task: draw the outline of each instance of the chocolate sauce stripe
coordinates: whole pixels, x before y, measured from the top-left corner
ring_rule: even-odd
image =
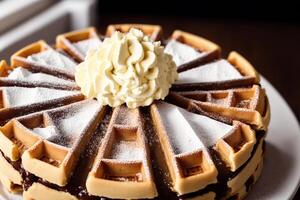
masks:
[[[39,83],[35,82],[31,82],[19,80],[15,80],[1,79],[0,77],[0,87],[16,86],[23,87],[32,88],[41,87],[54,89],[69,90],[79,90],[79,88],[77,86],[76,87],[74,82],[74,86],[72,86],[61,84],[54,84],[56,83],[51,84],[46,82],[41,82]]]
[[[253,85],[257,83],[256,82],[255,77],[247,76],[244,77],[240,79],[236,79],[221,81],[213,82],[193,83],[177,83],[173,84],[170,90],[173,91],[184,91],[203,90],[219,90],[236,88],[243,87],[248,87]]]
[[[211,51],[204,51],[196,50],[201,53],[204,52],[207,54],[203,56],[201,56],[190,61],[177,66],[177,71],[178,73],[192,69],[197,67],[201,67],[203,65],[207,64],[216,60],[220,58],[221,57],[220,52],[218,49]],[[163,46],[166,46],[172,38],[170,39],[161,39],[161,42]],[[191,47],[191,46],[187,44],[184,45],[187,45]],[[183,42],[181,41],[179,40],[179,42]]]
[[[2,126],[6,123],[13,118],[18,117],[45,110],[54,109],[52,108],[57,108],[77,102],[81,101],[84,99],[83,95],[79,94],[75,94],[67,97],[63,97],[52,100],[50,100],[46,102],[35,103],[30,105],[30,106],[27,105],[14,107],[8,108],[3,109],[0,113],[0,126]]]
[[[214,50],[214,51],[207,52],[207,54],[205,55],[188,62],[183,64],[179,66],[178,65],[177,71],[178,73],[189,70],[195,68],[199,67],[204,66],[204,65],[214,61],[220,57],[219,55],[219,51],[218,50]]]
[[[20,171],[21,165],[21,159],[20,159],[16,161],[12,161],[0,150],[1,155],[2,155],[9,164],[11,164],[11,165],[15,170]]]
[[[254,179],[253,174],[252,177],[251,175],[245,183],[247,193],[248,191],[249,193],[249,191],[251,187],[254,183]]]
[[[174,92],[170,92],[170,94],[166,97],[165,101],[185,109],[189,111],[190,112],[198,114],[203,115],[221,122],[225,123],[229,125],[232,125],[233,119],[228,117],[223,116],[214,112],[208,112],[204,110],[199,106],[198,106],[189,98],[183,96]]]
[[[67,48],[69,50],[62,50],[71,57],[72,57],[73,60],[76,60],[76,62],[82,62],[82,56],[83,56],[80,51],[78,51],[71,41],[70,41],[66,38],[61,38],[61,40]],[[73,52],[74,54],[73,56],[70,52]],[[77,57],[74,56],[76,55]],[[83,58],[84,60],[84,57]]]

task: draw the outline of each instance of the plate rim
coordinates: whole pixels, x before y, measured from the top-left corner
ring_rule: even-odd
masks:
[[[278,101],[282,101],[285,105],[287,109],[288,114],[290,115],[292,119],[295,123],[296,124],[295,128],[296,128],[298,133],[300,134],[300,124],[293,110],[290,106],[288,102],[281,94],[271,83],[271,82],[267,80],[264,76],[261,75],[261,84],[263,88],[269,88],[267,89],[266,90],[268,94],[268,91],[272,90],[272,91],[278,98],[277,102]],[[292,200],[295,196],[298,191],[298,190],[300,187],[300,174],[299,174],[297,183],[294,188],[291,194],[287,198],[290,200]],[[271,116],[272,118],[272,113]],[[271,104],[270,106],[272,106]],[[300,169],[299,170],[300,172]]]

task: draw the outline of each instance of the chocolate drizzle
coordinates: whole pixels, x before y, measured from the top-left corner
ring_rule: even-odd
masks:
[[[241,79],[237,79],[229,80],[214,82],[192,83],[183,83],[173,84],[171,88],[172,91],[183,91],[202,90],[221,90],[233,88],[243,87],[247,87],[251,85],[256,84],[255,79],[254,77],[246,76]]]
[[[185,63],[179,66],[178,67],[177,71],[180,72],[181,72],[198,67],[201,65],[203,65],[211,62],[219,58],[220,58],[220,54],[219,50],[213,50],[215,51],[207,52],[207,54],[191,61],[187,63]]]

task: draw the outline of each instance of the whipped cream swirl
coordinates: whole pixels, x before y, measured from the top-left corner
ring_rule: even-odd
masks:
[[[81,87],[82,93],[89,98],[96,98],[103,105],[108,105],[112,107],[118,106],[124,103],[130,108],[135,108],[139,106],[149,106],[154,100],[163,99],[167,96],[171,86],[178,77],[176,66],[171,55],[165,53],[162,45],[158,42],[151,41],[148,36],[145,36],[143,32],[137,29],[132,29],[127,33],[115,32],[111,38],[106,38],[97,50],[90,50],[84,62],[83,62],[76,67],[75,79],[77,84]]]

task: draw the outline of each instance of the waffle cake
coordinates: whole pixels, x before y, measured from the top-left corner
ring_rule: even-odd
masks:
[[[10,64],[4,61],[0,62],[0,92],[1,96],[0,107],[0,181],[9,192],[22,194],[25,200],[108,199],[197,199],[201,200],[220,199],[243,199],[260,176],[263,165],[265,139],[270,117],[270,110],[267,96],[259,81],[259,75],[248,61],[236,52],[231,52],[227,58],[221,58],[221,48],[212,42],[193,34],[177,30],[169,37],[163,37],[161,26],[138,24],[119,24],[107,26],[106,35],[98,35],[94,27],[63,34],[57,36],[55,45],[50,45],[41,40],[23,48],[11,56]],[[161,40],[165,47],[165,52],[171,54],[178,68],[179,76],[165,100],[154,101],[150,106],[129,109],[125,104],[114,108],[100,105],[97,100],[85,98],[74,80],[75,65],[83,61],[89,50],[102,44],[103,39],[116,31],[126,32],[132,27],[137,27],[154,40]]]

